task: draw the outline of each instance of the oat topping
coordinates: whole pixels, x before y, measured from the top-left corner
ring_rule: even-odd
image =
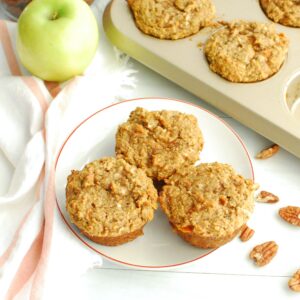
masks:
[[[74,171],[69,175],[66,190],[66,207],[72,222],[82,230],[93,236],[117,236],[123,234],[132,232],[140,228],[153,218],[154,210],[157,206],[157,193],[152,182],[142,170],[130,165],[122,159],[118,159],[111,157],[106,157],[88,164],[80,171]]]
[[[160,180],[167,178],[173,174],[177,169],[187,167],[195,163],[199,158],[199,153],[203,147],[203,137],[198,125],[197,119],[193,116],[175,111],[148,111],[142,108],[137,108],[131,113],[128,121],[119,126],[116,136],[116,154],[132,164],[145,170],[148,176]]]
[[[211,70],[228,80],[234,82],[257,82],[268,78],[277,72],[280,68],[285,60],[288,49],[288,40],[283,33],[276,33],[274,25],[254,22],[236,21],[228,24],[223,28],[218,30],[210,37],[205,46],[205,53]]]
[[[137,27],[146,34],[162,39],[170,39],[174,40],[186,37],[196,33],[202,28],[209,25],[215,14],[215,8],[211,0],[128,0],[128,3],[133,13]]]
[[[179,228],[188,228],[193,232],[204,236],[217,238],[233,234],[238,229],[247,222],[254,208],[253,189],[253,184],[252,180],[245,179],[234,171],[232,167],[226,164],[216,163],[203,163],[196,167],[184,168],[178,170],[176,174],[171,177],[167,180],[162,192],[159,197],[160,202],[171,223]]]
[[[269,18],[275,22],[284,25],[294,27],[300,27],[300,1],[298,0],[260,0],[260,2],[261,6],[268,18]]]

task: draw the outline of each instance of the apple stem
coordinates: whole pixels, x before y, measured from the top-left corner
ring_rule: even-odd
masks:
[[[51,19],[52,20],[56,20],[58,16],[58,12],[56,11],[55,11],[52,16]]]

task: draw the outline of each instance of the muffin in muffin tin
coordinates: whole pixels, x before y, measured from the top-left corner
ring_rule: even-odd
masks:
[[[300,1],[298,0],[260,0],[260,3],[263,10],[269,19],[270,19],[275,22],[286,26],[295,27],[300,27]]]
[[[229,81],[239,83],[248,83],[261,81],[270,77],[279,71],[287,56],[289,42],[286,36],[282,33],[277,33],[273,24],[269,24],[256,22],[248,22],[240,20],[228,23],[222,28],[215,32],[208,40],[205,45],[205,54],[211,70]]]
[[[202,28],[208,26],[211,22],[215,15],[215,8],[211,0],[163,0],[159,1],[151,0],[128,0],[128,4],[134,16],[135,22],[139,29],[146,34],[162,39],[168,39],[175,40],[195,34]]]

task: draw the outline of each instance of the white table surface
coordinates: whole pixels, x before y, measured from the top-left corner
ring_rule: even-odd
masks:
[[[189,265],[174,269],[155,271],[134,270],[105,260],[102,267],[98,269],[89,270],[74,287],[72,299],[172,299],[199,299],[203,300],[216,299],[299,299],[299,293],[291,292],[286,285],[290,275],[300,267],[300,229],[292,226],[281,221],[277,214],[278,208],[288,205],[300,205],[300,160],[282,149],[277,155],[266,161],[253,160],[256,181],[260,184],[261,188],[277,194],[280,198],[280,203],[273,205],[257,204],[254,215],[249,224],[256,230],[254,237],[246,243],[242,243],[237,239],[206,257]],[[271,142],[242,125],[166,79],[135,61],[131,60],[132,67],[138,71],[137,77],[138,81],[137,87],[132,94],[132,98],[149,97],[171,97],[185,100],[203,107],[222,117],[240,136],[244,142],[252,158],[263,148],[271,144]],[[248,254],[254,245],[273,239],[279,243],[279,249],[278,254],[268,266],[261,268],[255,267],[248,258]]]

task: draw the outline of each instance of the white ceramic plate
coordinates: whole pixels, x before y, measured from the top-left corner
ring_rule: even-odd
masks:
[[[230,164],[241,174],[248,179],[254,177],[251,161],[246,149],[238,135],[221,119],[200,107],[174,99],[152,99],[148,98],[130,100],[112,105],[97,112],[81,123],[68,138],[63,146],[57,159],[55,184],[56,184],[57,205],[62,216],[67,225],[77,238],[88,247],[109,259],[129,266],[143,268],[160,268],[173,267],[192,262],[203,257],[212,252],[211,250],[198,249],[186,243],[173,232],[164,214],[158,209],[152,222],[146,225],[144,229],[144,236],[138,238],[132,242],[116,247],[107,247],[94,243],[81,234],[77,228],[71,223],[65,208],[65,193],[66,179],[72,169],[82,169],[85,164],[101,157],[114,155],[115,135],[118,125],[127,120],[130,112],[137,107],[141,107],[151,110],[175,110],[196,116],[203,134],[205,143],[201,155],[201,162],[212,162],[216,161]]]

